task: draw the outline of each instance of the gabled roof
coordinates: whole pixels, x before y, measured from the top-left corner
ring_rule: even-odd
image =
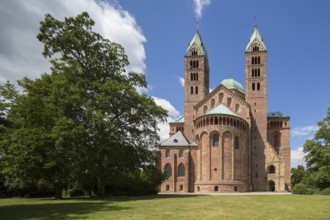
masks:
[[[193,45],[197,45],[195,46],[204,54],[206,54],[207,53],[203,43],[200,35],[198,31],[197,31],[194,36],[189,45],[186,52],[187,53]]]
[[[267,115],[268,118],[286,118],[290,116],[287,116],[283,115],[283,113],[279,111],[275,112],[268,112]]]
[[[179,131],[173,135],[169,138],[160,144],[160,146],[196,146],[196,144],[195,143],[191,144],[190,143],[181,131]]]
[[[266,47],[263,41],[263,38],[261,36],[261,34],[260,34],[258,29],[257,26],[255,26],[252,34],[248,43],[246,47],[246,51],[247,51],[254,41],[256,38],[259,42],[264,48],[266,51]]]
[[[206,115],[221,114],[235,116],[237,117],[237,115],[228,108],[222,104],[219,105],[206,113],[204,114]]]

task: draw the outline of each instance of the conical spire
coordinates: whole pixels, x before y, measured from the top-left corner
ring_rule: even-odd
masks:
[[[201,54],[206,54],[206,50],[202,41],[202,39],[198,30],[197,30],[187,49],[186,53],[188,52],[193,45],[197,45],[195,46],[203,53]]]
[[[263,41],[263,38],[262,38],[258,29],[257,26],[255,26],[252,34],[250,38],[249,42],[246,47],[246,51],[248,51],[248,50],[254,41],[257,40],[259,43],[263,48],[263,50],[266,50],[266,47]]]

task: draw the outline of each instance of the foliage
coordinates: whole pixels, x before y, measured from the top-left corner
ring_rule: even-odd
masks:
[[[305,158],[306,164],[306,170],[301,166],[292,169],[292,185],[294,186],[300,183],[304,185],[308,188],[315,188],[314,192],[319,191],[330,187],[330,108],[328,108],[327,116],[322,121],[318,122],[319,129],[312,140],[307,140],[305,144],[303,149],[306,154]]]
[[[323,195],[330,195],[330,188],[326,188],[320,193]]]
[[[311,186],[308,186],[302,183],[297,183],[292,189],[293,194],[304,194],[309,195],[313,194],[313,190],[315,189],[311,188],[309,187]]]
[[[300,165],[298,165],[297,168],[292,168],[291,171],[291,183],[293,188],[297,183],[303,182],[302,181],[303,179],[305,174],[305,170],[304,166]]]
[[[50,74],[43,74],[40,78],[33,80],[26,78],[19,81],[19,85],[24,89],[24,93],[17,97],[12,108],[8,113],[8,119],[15,125],[2,140],[2,149],[4,156],[1,161],[7,185],[11,187],[27,188],[33,185],[41,186],[45,185],[53,187],[56,198],[61,196],[61,190],[77,187],[84,191],[90,191],[95,195],[102,197],[106,196],[106,187],[112,184],[122,174],[135,175],[143,165],[154,161],[153,150],[158,140],[157,129],[157,123],[166,120],[166,110],[156,105],[153,99],[145,94],[140,94],[136,88],[147,88],[144,75],[136,73],[124,73],[129,62],[122,46],[106,39],[91,30],[95,22],[85,12],[75,17],[60,21],[47,14],[41,23],[40,32],[37,37],[44,45],[43,55],[50,59],[52,65]]]

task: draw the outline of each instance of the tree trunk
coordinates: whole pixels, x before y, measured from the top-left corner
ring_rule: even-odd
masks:
[[[62,199],[61,195],[62,193],[62,191],[60,187],[59,186],[55,186],[54,189],[55,199]]]
[[[104,198],[105,196],[105,181],[103,177],[99,177],[98,180],[98,193],[97,193],[100,198]]]

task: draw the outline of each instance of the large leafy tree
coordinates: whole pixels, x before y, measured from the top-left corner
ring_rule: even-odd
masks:
[[[312,140],[307,140],[304,146],[304,151],[306,154],[305,159],[307,167],[307,171],[309,171],[311,180],[310,181],[314,183],[316,187],[322,189],[330,187],[330,108],[328,108],[327,116],[323,120],[318,123],[319,129]]]
[[[309,190],[311,193],[311,189],[322,190],[326,188],[330,188],[330,108],[328,108],[327,116],[323,120],[318,122],[319,130],[315,133],[314,138],[305,142],[303,150],[306,154],[304,158],[306,162],[306,170],[303,166],[299,166],[296,168],[292,168],[292,183],[294,187],[296,185],[304,188],[304,194]],[[295,188],[292,189],[295,191]]]
[[[38,182],[50,184],[54,187],[57,196],[60,196],[60,191],[70,183],[77,183],[89,188],[97,195],[103,198],[106,194],[106,186],[120,173],[134,172],[145,163],[154,161],[152,149],[158,141],[157,128],[157,123],[166,119],[166,110],[156,105],[152,98],[138,92],[136,88],[146,88],[147,84],[143,74],[124,72],[128,64],[128,59],[124,52],[124,48],[118,44],[111,42],[92,30],[94,22],[85,11],[76,17],[60,21],[47,14],[41,23],[40,32],[37,37],[44,45],[43,55],[51,60],[51,74],[43,74],[40,79],[32,80],[25,78],[19,82],[25,91],[23,95],[18,98],[15,107],[11,113],[11,120],[15,122],[17,129],[9,135],[5,143],[6,153],[4,159],[8,165],[6,174],[12,182],[16,180],[33,183]]]

